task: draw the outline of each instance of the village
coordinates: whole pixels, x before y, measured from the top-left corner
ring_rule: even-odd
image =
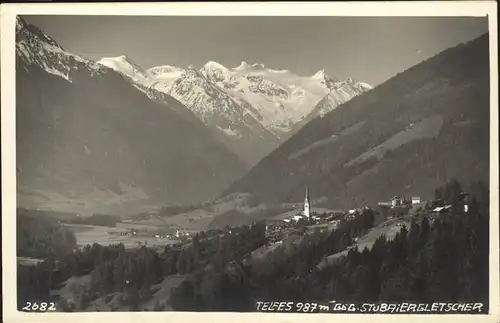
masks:
[[[377,216],[374,225],[380,234],[386,234],[388,238],[402,227],[408,226],[412,218],[419,219],[423,213],[427,214],[430,224],[437,217],[451,212],[452,206],[441,200],[430,200],[426,201],[417,196],[406,197],[402,196],[394,196],[386,201],[382,201],[373,206],[367,206],[346,210],[338,210],[334,211],[321,208],[313,208],[309,194],[309,189],[306,185],[303,204],[300,209],[291,212],[287,212],[287,216],[271,217],[265,220],[266,226],[266,235],[268,239],[268,244],[282,244],[288,237],[300,235],[306,232],[326,232],[334,230],[344,221],[352,221],[364,212],[368,210],[374,211]],[[190,244],[193,236],[200,233],[205,238],[224,235],[223,230],[219,229],[199,230],[176,228],[154,231],[137,228],[130,228],[125,231],[109,231],[108,235],[134,238],[135,246],[147,246],[156,247],[167,244],[179,247]],[[464,212],[468,211],[467,193],[461,193],[464,203]],[[380,235],[371,235],[376,238]],[[357,237],[355,242],[362,238]],[[230,228],[228,233],[232,234]]]

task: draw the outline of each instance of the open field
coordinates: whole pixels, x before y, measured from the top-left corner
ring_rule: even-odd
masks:
[[[263,209],[263,206],[250,207],[245,205],[247,196],[244,193],[236,196],[231,196],[217,201],[208,208],[202,208],[187,212],[171,216],[160,218],[164,221],[165,225],[183,229],[200,230],[207,229],[212,221],[218,216],[220,216],[229,211],[235,210],[242,214],[251,214]]]
[[[85,232],[86,231],[92,230],[94,226],[90,225],[71,224],[62,224],[65,226],[70,229],[73,233]]]
[[[78,246],[90,245],[97,243],[104,246],[107,245],[123,243],[126,248],[134,248],[141,245],[154,246],[160,246],[178,243],[178,241],[168,239],[145,236],[112,235],[108,233],[122,233],[129,232],[129,229],[125,228],[114,228],[101,226],[81,225],[65,225],[74,231]]]
[[[300,209],[298,208],[293,210],[292,210],[279,214],[272,216],[267,219],[272,220],[278,221],[276,220],[282,220],[288,218],[293,218],[293,216],[300,214]]]
[[[145,231],[149,231],[149,232],[153,231],[157,231],[166,228],[159,226],[146,224],[134,222],[127,223],[119,222],[120,223],[116,223],[116,229],[128,231],[128,230]]]
[[[302,206],[302,202],[283,204],[276,207],[284,209],[282,214],[274,214],[271,212],[275,207],[260,205],[252,206],[248,206],[247,194],[237,194],[216,201],[208,207],[202,207],[186,212],[180,213],[175,215],[163,216],[151,215],[147,218],[130,222],[117,224],[117,227],[126,228],[142,229],[151,231],[160,230],[171,230],[179,229],[200,231],[211,228],[222,227],[226,225],[232,226],[246,224],[266,218],[278,220],[296,215]],[[313,211],[320,213],[330,210],[316,207]],[[284,211],[293,207],[293,211]],[[268,216],[267,214],[273,214]]]

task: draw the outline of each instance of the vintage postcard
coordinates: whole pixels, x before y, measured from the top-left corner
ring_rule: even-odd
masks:
[[[5,322],[80,322],[112,320],[122,322],[274,322],[371,321],[499,322],[498,116],[497,7],[494,1],[431,2],[314,3],[227,3],[1,4],[3,315]]]

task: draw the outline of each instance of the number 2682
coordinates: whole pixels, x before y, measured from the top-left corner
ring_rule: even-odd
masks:
[[[54,302],[48,302],[50,303],[44,302],[39,303],[35,302],[26,302],[25,306],[22,309],[22,311],[35,312],[55,311],[56,307]]]

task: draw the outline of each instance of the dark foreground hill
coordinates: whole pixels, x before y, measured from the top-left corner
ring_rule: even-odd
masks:
[[[482,183],[467,183],[463,186],[455,180],[435,190],[435,197],[452,204],[450,213],[436,217],[426,208],[422,209],[392,235],[380,231],[382,223],[376,224],[377,212],[368,208],[353,219],[341,221],[334,231],[307,230],[303,223],[287,229],[286,238],[279,243],[270,241],[264,221],[252,225],[199,232],[181,246],[167,246],[162,250],[145,246],[127,250],[123,244],[103,246],[95,243],[69,253],[53,239],[46,240],[47,229],[53,229],[60,237],[63,230],[46,218],[35,217],[31,219],[21,211],[18,232],[19,241],[25,248],[19,254],[42,257],[39,252],[45,253],[46,261],[30,266],[21,262],[18,266],[18,309],[25,307],[27,302],[55,302],[58,311],[68,312],[147,311],[231,311],[242,312],[255,311],[257,302],[264,300],[280,300],[293,301],[297,304],[310,301],[326,303],[334,299],[340,303],[353,302],[366,303],[391,302],[428,303],[441,302],[460,304],[481,302],[480,307],[445,310],[449,314],[488,313],[489,197],[488,187]],[[462,189],[470,189],[468,212],[463,211]],[[361,246],[356,241],[368,236],[374,237],[373,244]],[[389,308],[390,313],[403,313],[398,310]],[[308,308],[308,312],[317,312],[318,308]],[[61,238],[69,245],[72,240]],[[336,259],[323,262],[332,256]],[[371,310],[363,305],[363,311]]]
[[[354,206],[386,200],[392,195],[416,195],[426,198],[425,194],[453,177],[462,181],[479,180],[488,180],[489,172],[489,43],[487,34],[470,42],[447,50],[401,73],[369,92],[353,99],[321,118],[314,119],[251,170],[248,174],[229,188],[225,193],[248,192],[264,202],[301,201],[304,183],[309,185],[312,199],[327,199],[326,204],[337,207]]]
[[[33,207],[72,208],[71,200],[77,201],[82,209],[88,209],[94,212],[106,212],[108,206],[143,200],[155,200],[164,203],[188,203],[213,198],[246,170],[238,158],[212,136],[206,127],[173,98],[166,104],[157,104],[113,70],[67,52],[52,39],[36,27],[27,24],[19,18],[17,26],[16,120],[18,184],[21,206]]]

